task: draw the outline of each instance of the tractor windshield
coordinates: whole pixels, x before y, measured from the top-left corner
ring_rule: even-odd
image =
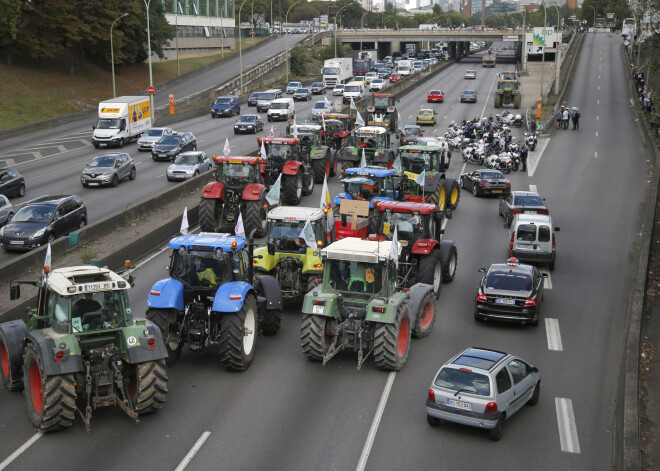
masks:
[[[243,186],[254,181],[255,181],[255,172],[258,166],[245,163],[236,164],[238,163],[223,162],[218,165],[217,174],[217,181],[225,184],[230,187],[236,187]]]
[[[223,283],[233,281],[233,271],[232,254],[228,252],[216,251],[188,251],[184,250],[176,251],[172,263],[171,276],[181,281],[187,288],[214,288]]]
[[[374,97],[374,106],[379,109],[383,108],[387,108],[393,104],[392,102],[392,98],[390,97]]]
[[[344,188],[345,192],[351,195],[353,199],[370,200],[375,196],[380,194],[377,182],[373,180],[363,179],[356,179],[358,180],[345,182]]]
[[[305,253],[307,245],[300,236],[307,221],[295,220],[269,220],[269,231],[268,244],[274,244],[276,252],[288,252]],[[311,222],[316,240],[324,240],[321,220]]]
[[[267,155],[270,157],[277,157],[284,160],[289,160],[292,154],[291,146],[279,143],[268,143]]]
[[[426,170],[433,170],[438,168],[438,154],[435,152],[416,152],[402,151],[400,154],[402,168],[408,171],[418,174]]]
[[[52,319],[55,325],[68,326],[69,322],[74,333],[86,332],[119,327],[123,327],[132,322],[132,313],[126,290],[114,290],[116,291],[87,292],[70,296],[62,296],[52,291],[48,293],[47,306],[48,317]]]
[[[390,241],[393,236],[395,227],[398,227],[397,236],[399,240],[413,241],[428,237],[428,231],[425,225],[425,217],[419,214],[403,213],[394,213],[386,211],[381,219],[379,226],[378,233],[383,235]]]
[[[386,265],[352,261],[328,259],[325,264],[327,272],[329,276],[329,287],[337,291],[349,292],[358,294],[373,295],[381,293],[383,286],[384,278],[386,271]]]

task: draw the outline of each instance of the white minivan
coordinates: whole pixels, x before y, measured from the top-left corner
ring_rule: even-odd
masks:
[[[550,270],[554,269],[556,257],[556,247],[555,232],[561,231],[559,227],[555,227],[549,215],[520,214],[516,214],[510,226],[508,247],[509,257],[514,257],[522,262],[548,264]]]
[[[365,84],[366,83],[362,82],[353,81],[346,84],[344,88],[343,95],[343,104],[350,104],[352,98],[356,102],[361,99],[365,96]]]
[[[273,121],[282,120],[293,119],[295,115],[295,106],[293,98],[286,98],[280,98],[272,101],[267,113],[267,117],[268,121]]]

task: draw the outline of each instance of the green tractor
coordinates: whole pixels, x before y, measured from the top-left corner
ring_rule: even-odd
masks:
[[[279,283],[283,301],[299,301],[307,292],[318,284],[322,276],[323,265],[318,251],[327,244],[327,214],[324,210],[317,208],[283,206],[272,209],[267,215],[268,227],[267,247],[260,247],[254,250],[254,267],[256,274],[267,274],[273,276]],[[309,219],[317,241],[317,247],[308,247],[299,237],[305,225]]]
[[[166,401],[168,379],[165,361],[167,354],[160,329],[148,320],[133,318],[128,295],[131,280],[109,270],[92,266],[80,266],[52,270],[40,281],[18,281],[9,283],[11,300],[20,298],[20,284],[38,287],[38,307],[31,310],[26,324],[22,319],[0,324],[0,344],[1,376],[5,387],[10,390],[24,389],[27,416],[37,432],[49,432],[71,427],[77,411],[89,432],[92,410],[102,407],[116,405],[137,422],[139,416],[161,409]]]
[[[308,359],[325,364],[342,350],[351,350],[358,353],[358,370],[372,353],[378,369],[393,371],[402,369],[407,362],[411,337],[421,338],[429,334],[434,324],[436,315],[436,299],[431,285],[418,283],[404,289],[397,281],[397,261],[401,246],[391,241],[376,241],[346,238],[336,241],[320,251],[323,263],[323,282],[309,291],[305,296],[302,309],[303,315],[301,326],[301,348]]]
[[[521,101],[520,82],[514,79],[512,80],[500,79],[498,82],[498,87],[494,95],[494,107],[499,108],[504,105],[508,105],[513,104],[515,109],[519,109],[521,106]]]

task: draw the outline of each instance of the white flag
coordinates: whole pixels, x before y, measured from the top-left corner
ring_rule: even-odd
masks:
[[[331,108],[332,106],[331,102],[327,99],[327,96],[324,96],[324,100],[326,104],[328,104]]]
[[[422,189],[425,187],[425,171],[422,171],[414,180],[414,182],[418,184]]]
[[[392,169],[396,171],[398,173],[396,174],[401,174],[402,170],[402,165],[401,160],[399,156],[398,155],[393,163],[392,168]]]
[[[50,272],[52,267],[51,262],[52,264],[51,253],[51,246],[48,242],[47,249],[44,263],[44,267],[42,270],[42,279],[45,279],[46,275],[46,271],[47,269],[49,273]]]
[[[399,111],[397,111],[398,119],[398,128],[403,134],[404,130],[403,125],[403,121],[402,119]]]
[[[358,110],[357,112],[356,110],[356,124],[358,124],[360,126],[365,126],[365,122],[362,117]]]
[[[357,111],[357,108],[354,101],[353,97],[351,97],[350,108],[351,109],[353,109]]]
[[[184,208],[184,209],[180,230],[181,235],[186,235],[188,232],[189,225],[187,215],[187,207]]]
[[[317,247],[317,243],[315,239],[315,236],[309,217],[308,217],[304,227],[299,236],[300,238],[304,240],[308,247],[315,248]]]
[[[231,148],[227,137],[226,140],[224,147],[224,155],[227,156],[230,154],[231,150]]]
[[[262,140],[261,139],[261,143],[260,156],[264,159],[268,158],[267,157],[266,151],[265,148],[264,141]]]
[[[362,150],[362,154],[361,158],[360,165],[361,168],[365,168],[367,165],[365,151],[364,147]]]
[[[270,133],[269,132],[269,137],[272,138],[274,137],[274,131],[273,126],[271,126]]]
[[[281,176],[281,172],[277,180],[266,195],[266,199],[270,205],[275,205],[279,204],[280,200]]]
[[[326,129],[325,120],[323,115],[321,115],[321,121],[323,130],[326,131]]]
[[[395,265],[398,269],[399,252],[398,247],[398,225],[395,225],[394,233],[393,235],[390,253],[390,258],[395,261]]]
[[[236,226],[235,227],[235,235],[241,237],[245,237],[245,231],[241,212],[239,210],[239,215]]]
[[[331,199],[329,193],[327,182],[327,176],[324,176],[324,180],[321,195],[320,208],[325,210],[326,209],[330,209],[331,207]]]
[[[293,121],[293,137],[294,139],[297,138],[297,129],[296,120],[294,116]]]

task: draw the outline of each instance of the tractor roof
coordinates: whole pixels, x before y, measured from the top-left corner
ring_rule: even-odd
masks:
[[[262,159],[260,157],[252,156],[213,156],[213,159],[218,163],[228,162],[231,163],[247,164],[254,165],[260,163]]]
[[[323,114],[324,118],[335,119],[348,119],[351,117],[347,114],[341,113],[325,113]]]
[[[189,250],[214,251],[221,248],[224,251],[229,251],[241,249],[246,245],[246,241],[245,237],[233,236],[228,233],[220,233],[202,232],[198,234],[189,234],[176,237],[170,240],[169,247],[175,250],[182,248],[182,247]]]
[[[68,296],[85,292],[99,292],[117,290],[122,290],[130,288],[130,284],[125,281],[121,276],[106,268],[101,268],[89,265],[56,269],[52,270],[48,276],[48,286],[59,294]]]
[[[344,170],[344,176],[357,176],[382,178],[397,174],[395,169],[387,169],[380,167],[368,167],[361,167],[349,168]]]
[[[382,98],[392,98],[392,94],[388,93],[373,93],[374,98],[375,97]]]
[[[322,129],[322,125],[314,123],[300,123],[302,124],[297,124],[291,128],[294,128],[298,131],[314,131],[314,132],[318,131]]]
[[[352,177],[346,178],[341,182],[345,183],[349,183],[367,185],[372,185],[372,186],[376,184],[376,181],[372,180],[367,177],[363,177],[359,176],[361,177]]]
[[[376,204],[377,209],[381,211],[389,210],[395,213],[413,213],[417,212],[422,215],[433,214],[437,209],[435,205],[427,203],[406,202],[386,200],[384,201],[380,200]]]
[[[285,206],[284,206],[274,208],[268,212],[267,218],[270,220],[276,219],[277,220],[300,221],[305,221],[309,218],[311,222],[321,219],[325,213],[321,208]]]
[[[372,241],[349,237],[337,241],[322,249],[321,254],[325,256],[329,259],[344,260],[371,263],[381,263],[389,258],[392,241]],[[399,244],[399,251],[402,249]]]
[[[379,126],[363,126],[365,127],[360,127],[355,130],[355,134],[358,135],[358,134],[362,135],[377,134],[384,134],[387,132],[386,128]]]
[[[416,145],[409,145],[401,146],[397,149],[402,152],[404,151],[414,153],[421,152],[441,152],[446,150],[444,141],[441,145],[422,145],[424,146]]]
[[[296,138],[286,138],[274,137],[272,138],[260,138],[260,142],[279,144],[292,145],[296,144],[300,141]]]

